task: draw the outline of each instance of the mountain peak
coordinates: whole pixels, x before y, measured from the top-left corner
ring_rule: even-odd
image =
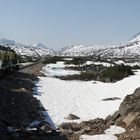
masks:
[[[1,39],[0,40],[0,44],[3,45],[15,45],[17,43],[13,40],[11,40],[3,38]]]
[[[35,45],[35,47],[40,48],[47,48],[43,43],[39,43]]]
[[[140,32],[136,33],[129,41],[132,42],[136,41],[140,41]]]

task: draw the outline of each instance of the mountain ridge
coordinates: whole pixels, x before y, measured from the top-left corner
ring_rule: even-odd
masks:
[[[92,56],[109,57],[113,58],[112,57],[124,58],[131,57],[129,58],[138,57],[140,58],[140,32],[139,32],[133,36],[128,42],[122,44],[110,45],[84,45],[80,44],[78,45],[74,45],[62,48],[60,50],[56,51],[55,51],[52,49],[48,49],[43,43],[39,43],[34,45],[26,45],[21,43],[17,43],[13,40],[4,39],[0,39],[0,44],[5,46],[10,47],[16,51],[16,52],[22,56],[38,57],[53,56],[55,55],[60,56]]]
[[[139,32],[133,36],[128,42],[122,44],[110,45],[102,45],[86,46],[85,48],[84,44],[82,47],[77,45],[76,47],[75,45],[72,47],[66,47],[60,50],[59,49],[59,54],[62,56],[88,56],[86,55],[91,56],[91,55],[93,56],[110,57],[117,57],[121,58],[119,57],[125,58],[123,57],[127,58],[140,57],[140,32]],[[85,50],[85,51],[82,50],[86,49]],[[79,48],[77,49],[74,48]]]
[[[48,55],[54,55],[55,53],[56,52],[51,49],[49,49],[44,45],[45,44],[39,43],[35,45],[27,45],[20,43],[18,43],[13,40],[4,39],[0,39],[0,45],[1,45],[12,48],[12,49],[16,51],[16,53],[22,56],[37,57],[35,58],[40,57],[44,57]]]

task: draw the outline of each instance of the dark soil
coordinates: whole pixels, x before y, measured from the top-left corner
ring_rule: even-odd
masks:
[[[38,130],[34,131],[28,131],[30,132],[25,131],[25,128],[34,120],[40,117],[38,113],[37,114],[39,107],[39,101],[34,97],[33,96],[33,92],[32,88],[35,86],[34,81],[37,81],[38,70],[42,69],[41,68],[41,65],[36,65],[38,66],[34,66],[34,69],[30,68],[26,68],[26,71],[22,70],[22,72],[16,72],[0,80],[0,140],[27,140],[46,140],[44,139],[51,140],[62,140],[66,139],[64,135],[57,133],[47,133],[43,130],[42,132]],[[14,132],[10,133],[8,130],[10,129],[8,128],[14,128]]]

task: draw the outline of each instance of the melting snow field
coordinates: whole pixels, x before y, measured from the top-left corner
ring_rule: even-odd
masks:
[[[122,80],[115,83],[106,83],[90,81],[65,81],[54,78],[48,77],[40,77],[40,79],[39,83],[37,83],[38,88],[37,89],[37,93],[38,91],[39,95],[35,96],[40,100],[44,106],[48,111],[50,115],[56,124],[59,124],[68,120],[64,119],[68,116],[69,113],[75,114],[81,118],[79,121],[87,120],[96,118],[98,117],[105,118],[107,115],[112,114],[118,109],[120,104],[125,96],[128,94],[132,94],[136,88],[140,86],[140,72],[139,70],[136,74],[136,75],[128,77]],[[108,97],[120,97],[121,99],[122,100],[108,101],[102,101],[102,99],[106,98],[110,98]]]
[[[62,123],[62,122],[66,122],[69,120],[65,119],[68,115],[70,113],[74,114],[80,117],[81,119],[77,121],[80,121],[94,119],[98,117],[104,118],[118,110],[120,104],[124,98],[127,94],[132,94],[136,88],[140,87],[140,70],[138,70],[135,74],[135,75],[125,78],[122,80],[115,83],[104,83],[96,81],[66,81],[58,79],[51,77],[50,76],[55,75],[66,75],[66,72],[63,71],[64,65],[65,64],[59,63],[51,65],[48,65],[43,69],[45,73],[48,77],[39,77],[40,81],[36,84],[37,86],[36,93],[35,97],[36,97],[41,101],[43,105],[48,111],[53,121],[58,125]],[[108,140],[115,140],[118,138],[113,135],[116,128],[111,128],[111,130],[106,131],[105,134],[101,135],[89,136],[83,135],[85,136],[81,136],[81,139],[86,140],[92,139],[97,140],[103,139]],[[111,97],[117,97],[121,98],[120,100],[110,101],[104,101],[101,99],[109,98]],[[50,74],[50,75],[48,73],[49,70]],[[71,72],[70,70],[69,73]],[[59,74],[58,73],[59,70]]]

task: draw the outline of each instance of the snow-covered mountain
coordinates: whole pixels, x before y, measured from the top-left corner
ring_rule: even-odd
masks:
[[[6,45],[15,45],[16,44],[14,40],[2,39],[0,39],[0,44],[5,46]]]
[[[136,41],[140,41],[140,32],[139,32],[132,37],[131,38],[129,41],[132,42]]]
[[[140,32],[136,34],[127,42],[122,44],[112,45],[86,45],[88,46],[82,45],[75,45],[63,48],[56,52],[53,50],[47,48],[44,44],[40,43],[39,43],[35,45],[27,45],[20,43],[16,43],[14,40],[0,39],[0,44],[6,46],[8,46],[15,50],[16,52],[22,56],[41,57],[43,57],[47,55],[57,55],[55,54],[62,56],[95,56],[106,57],[129,58],[140,58]]]
[[[47,49],[45,48],[47,48],[44,44],[40,43],[36,44],[35,43],[34,47],[41,48]]]
[[[39,43],[35,45],[27,45],[20,43],[16,43],[15,41],[11,40],[4,39],[0,39],[0,44],[11,48],[16,51],[16,53],[22,56],[38,57],[43,57],[49,55],[53,55],[56,53],[52,50],[47,48],[44,44],[40,43]]]
[[[110,57],[125,58],[140,58],[140,32],[136,34],[126,43],[118,45],[116,45],[113,47],[109,47],[105,49],[101,50],[100,49],[97,54],[97,51],[96,54],[101,56],[102,57]]]
[[[97,45],[91,45],[87,46],[81,45],[75,45],[70,47],[66,47],[58,51],[61,56],[91,56],[91,55],[105,57],[114,57],[125,58],[129,58],[140,57],[140,32],[135,35],[127,42],[122,44],[114,45],[101,45],[103,46]]]
[[[111,47],[114,45],[110,46],[100,45],[91,46],[93,45],[86,46],[79,44],[81,45],[75,45],[68,47],[67,47],[60,49],[58,53],[62,56],[87,56],[95,54],[99,51],[109,47]]]

